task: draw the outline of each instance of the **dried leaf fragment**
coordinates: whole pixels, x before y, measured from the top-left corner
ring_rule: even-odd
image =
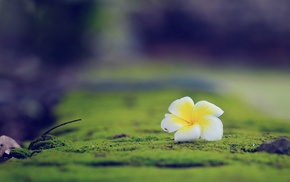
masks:
[[[9,155],[11,154],[11,150],[15,148],[21,148],[19,144],[13,139],[7,136],[3,135],[0,138],[0,162],[3,162],[11,158],[13,156]]]

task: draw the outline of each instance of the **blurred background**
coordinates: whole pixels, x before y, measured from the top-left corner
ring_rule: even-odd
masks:
[[[186,0],[182,1],[172,0],[123,0],[0,0],[0,135],[4,134],[20,140],[28,140],[38,135],[41,129],[51,125],[57,119],[54,113],[56,106],[70,89],[80,87],[106,89],[120,89],[121,85],[132,89],[131,85],[126,85],[126,79],[138,78],[138,68],[149,64],[141,77],[156,88],[159,83],[155,81],[163,72],[161,81],[166,82],[174,81],[184,87],[191,85],[207,90],[212,88],[204,85],[221,85],[230,89],[250,103],[277,117],[290,119],[289,112],[290,77],[288,73],[290,53],[290,1],[284,0],[275,1],[269,0],[246,0],[242,1],[220,0],[213,1],[203,0]],[[118,72],[128,74],[116,84],[116,79],[121,77]],[[145,84],[139,88],[143,89],[149,87]],[[175,66],[179,71],[171,71]],[[156,73],[150,76],[152,70]]]

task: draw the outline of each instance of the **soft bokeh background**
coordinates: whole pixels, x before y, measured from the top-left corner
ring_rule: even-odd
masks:
[[[40,129],[49,126],[57,119],[54,113],[54,109],[61,100],[65,93],[71,89],[92,89],[96,91],[113,90],[152,89],[177,87],[219,92],[223,94],[235,94],[262,111],[275,117],[290,119],[289,109],[290,77],[288,71],[290,64],[290,25],[288,21],[290,14],[290,2],[286,0],[275,1],[267,0],[247,0],[241,1],[219,0],[214,1],[200,0],[188,1],[166,0],[127,0],[123,1],[115,0],[52,0],[48,1],[34,0],[0,0],[0,135],[5,134],[20,140],[31,139],[39,134]]]

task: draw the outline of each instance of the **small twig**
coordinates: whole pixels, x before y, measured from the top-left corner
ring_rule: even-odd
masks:
[[[58,125],[48,130],[44,133],[40,136],[44,136],[51,132],[53,130],[61,126],[75,122],[81,121],[81,119],[77,119],[75,120],[69,121]]]

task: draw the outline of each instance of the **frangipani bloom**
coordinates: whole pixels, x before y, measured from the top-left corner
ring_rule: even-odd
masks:
[[[218,117],[222,115],[224,111],[222,109],[215,105],[206,101],[200,101],[195,104],[193,100],[189,97],[183,97],[172,102],[168,109],[171,114],[165,114],[165,118],[161,121],[161,128],[165,131],[170,133],[176,131],[174,137],[176,142],[182,142],[195,140],[201,137],[202,139],[212,141],[217,140],[221,140],[223,133],[223,125],[221,121]]]

